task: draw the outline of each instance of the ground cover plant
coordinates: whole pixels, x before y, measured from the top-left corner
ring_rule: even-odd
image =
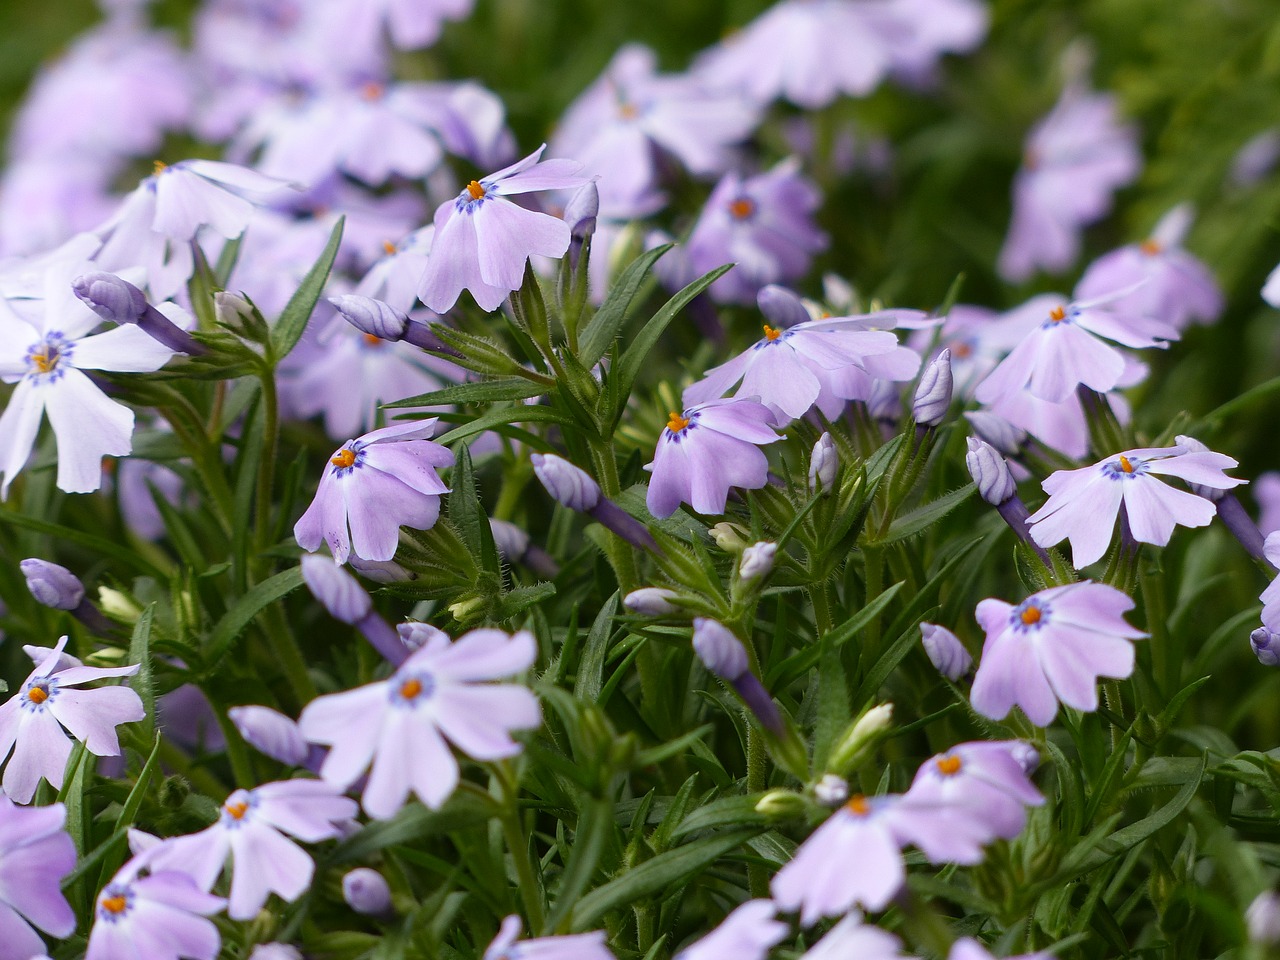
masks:
[[[0,181],[0,586],[4,696],[0,712],[0,958],[579,960],[1270,956],[1280,950],[1280,478],[1272,425],[1279,408],[1280,30],[1267,0],[1045,3],[993,0],[740,0],[702,4],[503,0],[108,0],[4,9],[7,158]]]

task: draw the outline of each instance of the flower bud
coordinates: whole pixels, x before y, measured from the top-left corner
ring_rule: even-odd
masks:
[[[871,747],[890,726],[893,708],[891,703],[876,705],[864,712],[837,743],[832,752],[829,762],[830,772],[842,773],[851,769],[862,759],[862,754]]]
[[[648,616],[664,616],[678,612],[679,608],[669,601],[679,595],[674,591],[666,588],[646,587],[632,591],[623,598],[623,605],[631,612]]]
[[[1224,489],[1213,488],[1187,481],[1187,486],[1192,493],[1216,504],[1226,496],[1228,491]],[[1192,453],[1213,452],[1206,445],[1194,438],[1184,435],[1176,435],[1175,443]]]
[[[303,557],[301,561],[303,579],[312,593],[335,619],[354,626],[371,612],[372,602],[368,594],[355,579],[329,557],[321,554],[310,554]]]
[[[416,621],[407,621],[396,626],[396,630],[401,641],[410,651],[417,651],[433,641],[437,643],[443,641],[446,645],[450,642],[447,633],[429,624]]]
[[[56,609],[70,611],[76,609],[84,601],[85,591],[82,582],[70,571],[64,567],[38,558],[29,558],[21,561],[19,566],[33,597],[42,605]]]
[[[1039,767],[1041,758],[1037,749],[1029,743],[1022,741],[1017,741],[1010,747],[1010,755],[1021,768],[1026,775],[1030,776]]]
[[[825,807],[834,808],[841,806],[849,797],[849,785],[845,779],[837,775],[828,773],[823,776],[813,787],[814,796],[818,803]]]
[[[1252,649],[1260,663],[1266,666],[1275,666],[1280,665],[1280,634],[1273,632],[1265,625],[1252,631],[1250,638]]]
[[[1280,945],[1280,896],[1273,891],[1264,891],[1255,898],[1246,910],[1245,919],[1250,940],[1254,943],[1269,946]]]
[[[142,609],[124,593],[115,589],[100,585],[98,589],[98,604],[103,613],[115,620],[125,623],[135,623],[142,614]]]
[[[924,369],[914,395],[912,407],[912,414],[918,426],[934,427],[941,423],[950,407],[953,389],[953,376],[951,366],[951,354],[949,349],[943,349]]]
[[[757,295],[757,302],[759,309],[775,328],[784,329],[812,320],[802,301],[798,296],[785,288],[774,284],[769,284],[762,288]]]
[[[409,323],[408,317],[385,302],[364,296],[351,294],[328,298],[329,302],[347,322],[366,335],[393,342],[403,339]]]
[[[968,452],[966,456],[966,464],[982,499],[994,506],[1000,506],[1016,494],[1016,484],[1007,463],[993,447],[983,441],[971,437],[967,438]]]
[[[816,492],[820,483],[823,492],[828,492],[834,483],[839,463],[837,448],[829,433],[824,432],[812,449],[809,472],[809,489],[811,493]]]
[[[971,656],[954,633],[944,627],[929,623],[921,623],[922,643],[927,655],[936,669],[950,680],[957,681],[972,669],[973,661]]]
[[[759,542],[748,547],[742,552],[739,570],[740,578],[744,581],[751,581],[759,579],[767,575],[773,569],[777,547],[777,543],[767,542]]]
[[[529,548],[530,539],[528,533],[516,525],[506,521],[491,518],[489,522],[496,549],[503,558],[509,561],[517,560],[523,557]]]
[[[275,942],[256,945],[247,960],[304,960],[303,955],[295,946],[283,943]]]
[[[228,710],[228,715],[245,741],[260,752],[277,761],[292,766],[302,766],[309,753],[308,745],[295,721],[272,708],[258,705],[235,706]]]
[[[84,303],[101,319],[118,324],[134,324],[147,310],[148,304],[145,294],[137,287],[114,274],[105,272],[94,272],[77,277],[72,283],[72,290],[75,296]]]
[[[755,812],[767,817],[778,819],[796,818],[804,815],[806,806],[803,796],[793,791],[779,788],[768,791],[762,795],[755,805]]]
[[[740,553],[749,545],[743,535],[748,532],[739,525],[728,522],[720,522],[710,527],[709,534],[718,547],[726,552],[733,553]]]
[[[714,620],[699,617],[693,620],[693,648],[702,662],[713,675],[730,682],[736,681],[749,671],[749,659],[745,648],[740,640],[721,624]]]
[[[548,454],[533,454],[531,458],[535,473],[552,498],[565,507],[580,512],[593,510],[600,501],[601,493],[599,486],[587,473],[559,456]]]
[[[392,913],[392,903],[389,885],[383,876],[374,869],[359,866],[344,875],[342,882],[344,900],[356,912],[366,916],[385,917]]]
[[[215,317],[218,322],[233,329],[240,329],[247,323],[255,322],[254,309],[250,302],[240,295],[227,291],[217,291],[213,296]]]
[[[572,236],[582,238],[590,236],[595,232],[599,208],[599,191],[594,178],[582,186],[575,192],[566,205],[563,218],[570,228]]]

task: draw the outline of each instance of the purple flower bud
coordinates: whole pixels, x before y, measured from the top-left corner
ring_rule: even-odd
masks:
[[[1006,456],[1012,456],[1019,453],[1027,438],[1026,432],[998,415],[989,411],[980,410],[964,413],[965,417],[970,423],[976,436],[987,443]]]
[[[1029,776],[1040,766],[1040,753],[1030,744],[1019,740],[1010,747],[1010,755],[1019,765],[1025,774]]]
[[[372,602],[368,594],[355,579],[329,557],[322,554],[310,554],[303,557],[301,563],[303,579],[312,593],[335,619],[354,626],[371,612]]]
[[[533,454],[531,458],[536,475],[551,496],[560,504],[573,510],[581,512],[593,510],[600,501],[601,492],[597,483],[584,471],[558,456],[550,454]]]
[[[234,328],[240,328],[246,320],[253,320],[253,308],[249,301],[242,296],[228,291],[219,291],[213,294],[215,317],[221,324]]]
[[[135,324],[147,310],[148,304],[145,294],[136,286],[111,273],[97,272],[83,275],[75,279],[72,284],[73,293],[102,319],[119,324]]]
[[[835,774],[827,773],[813,787],[814,796],[818,803],[825,807],[834,808],[841,806],[849,797],[849,785],[845,779]]]
[[[1254,943],[1271,946],[1280,944],[1280,897],[1273,891],[1264,891],[1255,898],[1247,909],[1245,915],[1246,924],[1250,940]]]
[[[344,875],[342,882],[344,900],[356,912],[366,916],[385,917],[392,914],[392,901],[388,883],[380,873],[370,868],[360,867],[352,870]]]
[[[406,315],[383,301],[359,295],[342,295],[327,299],[345,320],[364,334],[393,342],[403,340],[410,321]]]
[[[740,578],[744,581],[751,581],[764,577],[773,569],[777,547],[777,543],[767,542],[759,542],[746,548],[742,553],[739,569]]]
[[[401,641],[408,650],[416,651],[422,648],[432,641],[439,642],[442,638],[446,643],[450,641],[446,633],[431,625],[417,621],[408,621],[397,625],[396,630]]]
[[[668,589],[655,587],[646,587],[632,591],[623,598],[623,605],[632,612],[649,616],[663,616],[678,612],[679,608],[669,601],[677,596],[676,592]]]
[[[725,627],[714,620],[699,617],[693,620],[693,647],[699,658],[712,674],[731,683],[736,681],[749,671],[749,659],[743,643]]]
[[[563,218],[570,228],[573,237],[582,238],[590,236],[595,232],[600,203],[598,187],[594,179],[582,186],[575,192],[566,205]]]
[[[967,439],[968,451],[966,455],[966,464],[982,499],[994,506],[1000,506],[1016,494],[1016,484],[1007,463],[991,445],[981,440],[971,437]]]
[[[228,709],[228,715],[245,741],[263,754],[289,766],[300,766],[305,763],[309,752],[308,745],[295,721],[281,713],[266,706],[246,705]]]
[[[912,407],[912,414],[918,426],[934,427],[942,422],[951,404],[953,385],[950,349],[943,349],[924,369],[914,395]]]
[[[834,482],[839,464],[838,453],[833,440],[828,432],[824,432],[814,446],[811,455],[809,474],[809,489],[811,493],[817,491],[819,482],[824,493],[828,492]]]
[[[760,310],[775,328],[787,328],[813,320],[800,298],[786,288],[773,284],[768,284],[757,293],[757,303]]]
[[[528,533],[516,525],[505,521],[491,518],[489,522],[496,548],[502,557],[510,561],[518,560],[524,556],[528,549],[530,541]]]
[[[971,656],[954,633],[944,627],[928,623],[921,623],[922,643],[930,660],[936,669],[950,680],[957,681],[972,669],[973,661]]]
[[[1254,630],[1250,636],[1251,646],[1260,663],[1266,666],[1275,666],[1280,665],[1280,634],[1273,632],[1265,625]]]
[[[42,605],[56,609],[70,611],[77,609],[84,599],[85,591],[82,583],[71,571],[59,565],[36,558],[29,558],[21,561],[19,566],[33,597]]]

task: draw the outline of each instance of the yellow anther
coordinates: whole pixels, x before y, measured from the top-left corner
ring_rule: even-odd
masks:
[[[417,679],[409,679],[402,684],[399,691],[401,696],[407,700],[412,700],[422,693],[423,689],[423,684]]]
[[[1146,239],[1139,245],[1141,252],[1149,256],[1154,256],[1163,252],[1163,245],[1158,241],[1154,239]]]
[[[1037,606],[1029,606],[1021,612],[1020,619],[1024,624],[1029,626],[1038,623],[1042,618],[1042,612]]]
[[[674,410],[669,413],[669,419],[667,425],[667,429],[673,433],[678,433],[683,430],[688,426],[690,421]]]
[[[845,806],[848,811],[857,816],[864,816],[870,813],[871,808],[869,803],[865,797],[861,795],[856,795],[849,800]]]
[[[384,95],[385,89],[384,85],[376,82],[368,82],[362,86],[360,96],[367,101],[375,101],[379,99]]]
[[[1063,307],[1059,306],[1055,306],[1049,311],[1050,319],[1054,322],[1061,322],[1065,317],[1065,311]]]
[[[1119,456],[1120,469],[1127,474],[1132,474],[1135,469],[1131,461],[1123,454]]]
[[[240,802],[228,803],[224,805],[224,811],[237,821],[243,818],[248,809],[248,803],[241,801]]]
[[[484,198],[486,194],[485,188],[477,181],[473,180],[467,185],[466,189],[472,200],[478,201]]]
[[[752,199],[745,197],[741,197],[730,202],[728,209],[731,216],[738,220],[744,220],[752,216],[756,208],[756,204]]]
[[[962,762],[960,758],[953,755],[940,758],[936,762],[937,768],[943,775],[950,776],[957,774],[962,769]]]
[[[114,914],[121,914],[127,907],[127,899],[123,896],[118,895],[106,898],[101,901],[101,907],[108,912]]]
[[[763,329],[766,339],[770,341],[776,341],[782,334],[782,329],[774,329],[767,324],[763,325]]]
[[[30,702],[37,704],[41,704],[47,700],[49,695],[46,690],[38,686],[31,688],[28,692],[27,696]]]
[[[35,352],[31,355],[31,360],[39,373],[44,374],[50,373],[56,367],[58,360],[58,356],[56,352],[51,355],[47,347],[46,348]]]
[[[383,241],[383,247],[385,254],[389,256],[397,253],[398,251],[397,246],[393,243],[389,241]]]
[[[167,164],[160,160],[153,160],[153,175],[157,175],[160,174],[167,169]]]
[[[618,114],[621,119],[626,120],[632,120],[636,118],[639,112],[637,107],[633,104],[629,102],[621,102],[618,107]]]
[[[331,462],[334,465],[342,469],[349,468],[353,466],[356,460],[356,452],[348,448],[344,448],[332,457]]]
[[[365,345],[369,347],[376,347],[381,345],[385,342],[375,334],[365,333],[362,336]]]

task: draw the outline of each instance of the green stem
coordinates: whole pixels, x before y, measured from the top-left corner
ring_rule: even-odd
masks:
[[[263,627],[276,659],[284,671],[300,708],[316,698],[318,692],[310,676],[305,658],[292,632],[279,603],[272,603],[262,612],[265,620]]]
[[[608,542],[610,546],[607,552],[609,560],[614,569],[623,596],[639,587],[639,578],[633,548],[618,536],[610,531]],[[615,503],[621,491],[612,441],[591,442],[591,452],[597,478],[603,495]]]
[[[512,857],[517,877],[517,884],[530,929],[537,931],[543,929],[545,916],[542,888],[529,851],[529,844],[517,805],[518,791],[513,768],[505,762],[494,769],[502,791],[502,810],[500,819],[505,840]]]
[[[881,548],[864,545],[862,549],[864,562],[864,607],[870,604],[879,597],[883,590],[883,552]],[[864,658],[864,662],[874,662],[880,643],[880,619],[877,615],[864,628],[864,639],[863,648],[870,659]]]
[[[1123,699],[1119,682],[1111,678],[1103,682],[1104,698],[1107,708],[1118,717],[1124,718],[1123,705]],[[1111,725],[1111,746],[1113,751],[1118,750],[1123,736],[1122,732],[1117,726]]]
[[[277,455],[279,427],[278,422],[278,396],[273,371],[268,369],[263,372],[260,378],[262,389],[264,417],[263,453],[259,468],[255,512],[255,540],[257,552],[262,553],[269,545],[268,541],[271,531],[271,509],[273,502],[274,465]]]
[[[761,732],[755,723],[749,722],[747,726],[747,793],[752,795],[763,792],[767,785],[767,756]],[[748,886],[752,898],[767,898],[769,894],[770,871],[762,864],[753,862],[748,864]]]

